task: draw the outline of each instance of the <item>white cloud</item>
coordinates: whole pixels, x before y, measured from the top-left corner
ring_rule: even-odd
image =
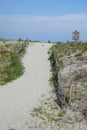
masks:
[[[36,16],[20,15],[0,15],[0,30],[1,32],[12,33],[26,33],[26,34],[30,32],[30,34],[35,35],[36,32],[36,36],[38,33],[38,36],[42,34],[44,34],[44,38],[46,34],[47,35],[53,35],[51,34],[55,35],[58,34],[59,36],[63,34],[65,34],[67,38],[67,35],[76,29],[79,31],[86,32],[87,30],[87,14],[66,14],[68,15],[60,16]]]

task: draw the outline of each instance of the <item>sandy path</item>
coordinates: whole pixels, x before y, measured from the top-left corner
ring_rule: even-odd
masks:
[[[48,81],[50,77],[50,64],[48,60],[48,53],[47,55],[48,49],[52,46],[49,44],[42,44],[45,46],[41,46],[43,45],[39,43],[38,44],[34,43],[31,43],[33,44],[28,47],[26,55],[25,55],[23,60],[25,68],[26,68],[25,71],[24,75],[16,80],[4,86],[0,87],[0,130],[8,130],[12,128],[13,128],[16,130],[29,130],[28,125],[27,126],[29,119],[30,121],[30,114],[32,109],[39,104],[39,100],[42,100],[48,96],[51,90],[50,89],[49,83]]]

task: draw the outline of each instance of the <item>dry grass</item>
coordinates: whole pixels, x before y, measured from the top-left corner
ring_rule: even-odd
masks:
[[[76,112],[77,110],[83,113],[85,113],[82,111],[86,111],[85,108],[87,108],[87,43],[68,43],[64,44],[61,43],[54,45],[54,47],[56,51],[55,50],[56,54],[56,58],[57,58],[59,62],[61,60],[63,64],[63,68],[61,64],[59,64],[60,68],[60,72],[61,74],[62,80],[65,90],[67,97],[65,98],[68,100],[67,98],[69,98],[69,89],[71,81],[72,81],[73,90],[72,97],[72,105],[74,108]],[[71,107],[70,109],[72,109]],[[86,113],[85,115],[87,115]],[[52,51],[52,48],[51,49]]]
[[[0,85],[4,85],[4,84],[9,82],[17,78],[23,74],[24,70],[24,68],[22,64],[21,59],[22,56],[25,52],[25,47],[20,47],[23,45],[18,43],[15,44],[9,43],[7,45],[5,40],[5,44],[1,44],[0,47]]]

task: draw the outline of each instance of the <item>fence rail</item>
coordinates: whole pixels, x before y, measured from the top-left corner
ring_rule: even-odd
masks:
[[[63,108],[64,105],[65,107],[65,95],[64,88],[62,82],[60,73],[59,68],[58,62],[56,56],[55,48],[53,48],[51,56],[51,64],[53,72],[53,76],[55,77],[56,85],[55,87],[57,88],[57,93],[56,91],[57,98],[57,102],[60,107]]]

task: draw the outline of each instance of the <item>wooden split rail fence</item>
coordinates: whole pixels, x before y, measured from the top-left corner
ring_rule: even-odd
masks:
[[[60,107],[63,108],[64,105],[65,107],[65,95],[64,88],[62,83],[61,76],[59,71],[59,67],[58,62],[56,57],[55,48],[54,48],[51,55],[51,64],[53,72],[53,76],[55,77],[56,85],[55,87],[57,88],[56,94],[57,96],[57,102]]]

